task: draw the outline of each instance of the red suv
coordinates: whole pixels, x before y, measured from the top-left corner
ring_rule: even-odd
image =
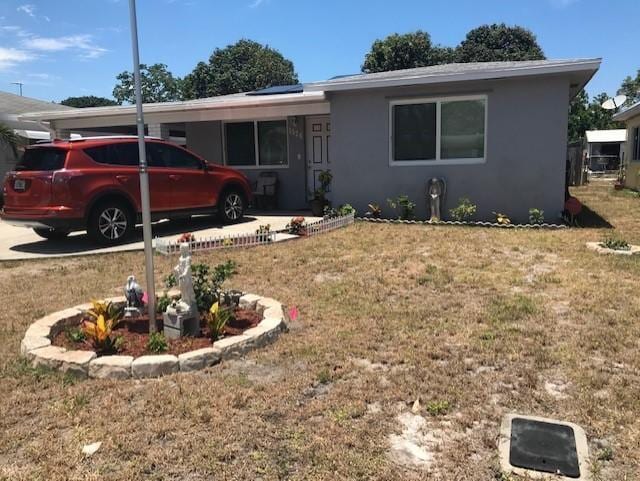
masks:
[[[71,231],[84,230],[96,241],[102,244],[115,244],[127,238],[140,218],[141,206],[139,186],[139,159],[137,137],[102,137],[63,141],[56,140],[50,143],[35,145],[27,149],[15,170],[7,174],[4,185],[4,207],[0,214],[1,219],[11,224],[31,227],[40,236],[49,239],[66,237]],[[245,208],[251,199],[251,187],[245,176],[230,168],[211,164],[187,150],[159,139],[148,138],[146,144],[152,217],[156,219],[188,216],[205,213],[217,213],[224,222],[234,222],[242,219]]]

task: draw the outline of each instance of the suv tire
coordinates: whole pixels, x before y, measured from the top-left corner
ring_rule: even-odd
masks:
[[[88,235],[96,242],[103,245],[114,245],[122,242],[130,236],[134,227],[134,219],[131,210],[127,204],[118,200],[107,200],[96,205],[92,210],[89,216],[87,230]]]
[[[45,239],[52,240],[61,240],[65,238],[69,235],[70,231],[56,229],[38,228],[34,228],[33,231],[39,236]]]
[[[233,223],[238,222],[243,218],[245,209],[246,207],[244,197],[237,189],[229,189],[224,191],[219,200],[218,207],[218,213],[221,220],[225,223]]]

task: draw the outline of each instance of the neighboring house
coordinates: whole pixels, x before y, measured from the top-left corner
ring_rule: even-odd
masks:
[[[405,194],[417,204],[416,213],[421,219],[427,216],[425,192],[428,179],[441,176],[446,182],[443,214],[456,205],[460,197],[467,197],[478,206],[478,218],[493,218],[492,211],[502,211],[516,221],[527,221],[529,208],[543,208],[548,220],[556,221],[565,203],[568,103],[585,85],[600,67],[600,59],[580,59],[452,64],[389,72],[338,77],[327,81],[190,101],[150,104],[143,106],[149,134],[167,139],[173,129],[185,131],[187,147],[212,162],[229,165],[244,171],[253,180],[263,171],[277,172],[279,183],[279,207],[286,209],[306,209],[322,170],[330,169],[333,174],[330,197],[334,204],[350,203],[363,214],[369,203],[378,202],[388,215],[394,215],[386,206],[386,200]],[[48,121],[61,137],[70,129],[104,128],[135,125],[135,106],[87,108],[74,112],[51,112],[23,115],[24,119]]]
[[[624,153],[624,147],[627,137],[627,131],[624,129],[613,129],[609,130],[600,130],[586,131],[587,153],[587,160],[589,169],[594,172],[617,172],[625,158]]]
[[[64,111],[75,110],[73,108],[54,103],[26,97],[0,91],[0,123],[4,124],[13,129],[18,137],[21,151],[27,145],[33,144],[39,140],[48,140],[51,136],[46,126],[32,120],[24,120],[17,118],[21,115],[26,113],[46,110],[51,111]],[[4,146],[0,146],[0,179],[4,178],[4,174],[15,165],[16,159],[12,151]]]
[[[618,113],[613,116],[613,120],[625,122],[626,126],[627,139],[625,145],[625,186],[632,189],[640,190],[640,101],[625,110]]]

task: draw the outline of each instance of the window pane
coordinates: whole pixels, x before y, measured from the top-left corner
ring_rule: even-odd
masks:
[[[241,123],[231,123],[225,124],[226,137],[227,165],[237,166],[250,165],[256,165],[255,153],[254,122],[243,122]]]
[[[50,171],[59,170],[64,167],[66,156],[66,150],[55,148],[35,148],[33,149],[26,149],[21,160],[16,166],[16,170],[25,171]]]
[[[153,167],[162,167],[188,169],[198,169],[202,168],[202,164],[198,158],[176,147],[170,145],[159,143],[147,143],[147,152],[150,157],[149,161],[149,165]]]
[[[442,102],[441,107],[441,159],[484,158],[485,106],[485,100],[465,100],[463,101]]]
[[[436,158],[436,103],[427,103],[425,104],[397,105],[393,106],[393,124],[394,160],[398,161],[417,160],[431,160]]]
[[[287,125],[285,120],[281,121],[264,121],[258,123],[259,155],[259,161],[260,165],[288,165],[287,146]]]

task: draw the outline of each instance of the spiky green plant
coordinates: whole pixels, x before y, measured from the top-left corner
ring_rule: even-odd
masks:
[[[4,124],[0,124],[0,144],[2,144],[9,147],[17,157],[18,138],[13,129]]]

